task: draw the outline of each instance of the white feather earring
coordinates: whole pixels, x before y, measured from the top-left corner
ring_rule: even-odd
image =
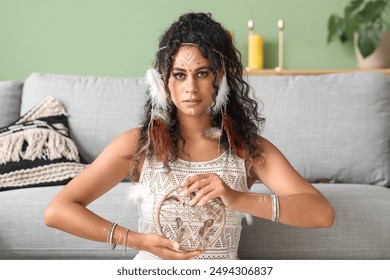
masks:
[[[226,75],[224,74],[222,79],[216,96],[216,100],[214,108],[214,112],[219,112],[227,103],[229,96],[229,87],[227,81]]]
[[[149,99],[150,98],[152,102],[152,106],[157,109],[159,109],[163,111],[167,111],[169,106],[167,100],[167,94],[165,90],[165,86],[160,73],[155,69],[151,68],[147,70],[146,75],[146,82],[149,87],[150,93]]]

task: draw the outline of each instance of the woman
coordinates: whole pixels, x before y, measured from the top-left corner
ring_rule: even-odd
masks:
[[[242,217],[246,214],[301,228],[329,227],[333,224],[335,213],[326,198],[298,174],[279,150],[266,139],[257,134],[263,121],[259,116],[257,102],[250,97],[250,87],[242,78],[244,72],[239,53],[235,48],[228,32],[207,13],[190,13],[182,16],[168,28],[161,38],[153,69],[148,70],[147,79],[149,86],[144,118],[142,125],[126,132],[113,141],[86,170],[73,179],[54,199],[45,211],[45,221],[47,225],[87,239],[104,242],[112,249],[118,244],[140,250],[135,259],[188,259],[192,258],[223,259],[237,258],[237,249],[240,236]],[[141,183],[136,188],[143,191],[137,196],[140,213],[139,233],[132,231],[105,219],[88,210],[86,206],[112,188],[129,174],[133,182]],[[188,216],[165,217],[162,213],[165,209],[181,211],[198,218],[198,227],[188,227]],[[257,179],[272,191],[271,195],[252,193],[248,190]],[[181,250],[186,241],[194,247]],[[171,219],[171,224],[162,222],[162,218]]]

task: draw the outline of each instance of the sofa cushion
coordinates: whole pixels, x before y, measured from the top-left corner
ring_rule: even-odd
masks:
[[[297,170],[311,182],[324,179],[331,182],[369,184],[385,186],[390,184],[390,80],[382,73],[359,72],[357,73],[335,74],[315,76],[297,76],[249,77],[249,82],[264,105],[263,115],[267,118],[263,135],[277,146],[286,156]]]
[[[281,260],[292,259],[333,259],[337,260],[344,259],[390,259],[390,212],[386,211],[390,198],[390,193],[388,189],[376,186],[347,184],[314,184],[316,188],[324,194],[334,207],[336,212],[336,218],[332,228],[310,229],[296,228],[254,217],[253,225],[248,225],[244,220],[238,253],[240,259],[277,259]],[[41,187],[33,189],[23,189],[1,193],[0,198],[0,259],[129,259],[135,256],[137,251],[128,247],[126,254],[122,254],[123,247],[119,246],[114,250],[109,250],[104,243],[92,241],[77,237],[44,225],[42,213],[53,198],[63,187]],[[107,220],[116,222],[122,226],[137,231],[138,227],[137,206],[129,199],[130,191],[134,186],[130,183],[121,183],[90,204],[88,208]],[[264,185],[256,183],[250,191],[261,193],[271,193]]]
[[[387,211],[390,198],[390,190],[379,186],[356,184],[313,184],[328,200],[335,208],[336,216],[333,226],[329,228],[297,228],[278,223],[273,223],[268,220],[254,217],[253,226],[244,222],[239,246],[238,255],[240,259],[284,259],[296,259],[300,260],[307,259],[337,260],[346,259],[364,260],[369,259],[383,259],[388,260],[390,256],[390,212]],[[259,193],[271,193],[263,184],[256,183],[250,190]]]
[[[23,83],[19,81],[1,81],[0,84],[0,127],[5,126],[15,121],[19,118],[20,114],[20,107],[22,91],[22,87]]]
[[[50,185],[60,185],[66,183],[85,168],[85,165],[81,163],[81,159],[75,144],[69,136],[66,112],[60,103],[56,99],[49,97],[26,114],[13,124],[6,127],[0,128],[0,190],[8,190],[16,188],[41,186]]]
[[[33,105],[48,96],[53,96],[59,99],[65,107],[69,115],[70,134],[78,147],[82,155],[90,162],[116,137],[126,131],[139,125],[139,114],[143,104],[143,98],[146,88],[144,80],[140,78],[119,78],[84,76],[71,76],[34,73],[26,79],[22,98],[21,113],[25,112]]]
[[[109,250],[105,243],[92,241],[77,237],[54,228],[47,227],[44,223],[43,214],[47,206],[63,187],[61,186],[45,186],[47,187],[27,188],[10,191],[2,192],[0,196],[0,203],[1,207],[0,216],[0,260],[21,259],[122,259],[131,259],[136,255],[137,251],[129,247],[123,256],[123,247],[119,246],[114,250]],[[121,183],[101,197],[91,203],[88,208],[92,211],[110,221],[114,221],[120,225],[128,228],[132,230],[137,230],[138,224],[137,207],[129,199],[129,191],[132,186],[132,183]]]

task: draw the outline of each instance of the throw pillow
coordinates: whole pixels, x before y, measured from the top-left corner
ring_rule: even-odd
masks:
[[[23,82],[19,81],[0,81],[0,127],[5,126],[17,119],[20,115],[21,99]]]
[[[79,153],[74,141],[70,138],[69,133],[67,114],[64,107],[58,100],[53,97],[48,97],[38,105],[32,109],[14,123],[6,127],[0,128],[0,191],[19,188],[66,184],[86,167],[86,163]]]

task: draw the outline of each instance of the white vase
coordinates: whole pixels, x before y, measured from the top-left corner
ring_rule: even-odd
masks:
[[[387,68],[389,67],[390,59],[390,32],[382,32],[381,37],[381,42],[379,48],[375,50],[372,54],[365,58],[364,59],[360,51],[357,46],[358,33],[354,33],[354,46],[358,64],[358,68],[364,69]]]

